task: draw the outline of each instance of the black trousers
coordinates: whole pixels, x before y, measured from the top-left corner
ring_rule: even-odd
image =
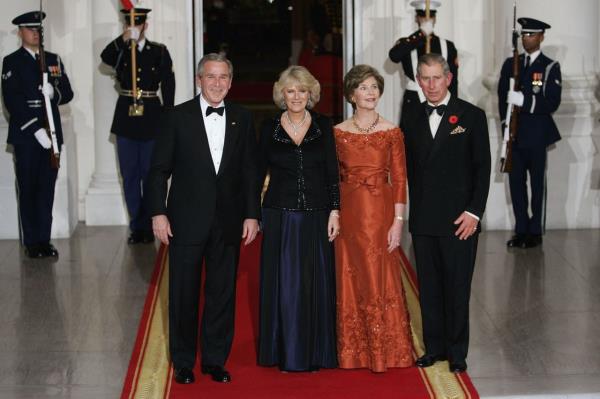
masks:
[[[22,144],[14,145],[15,163],[15,169],[18,187],[18,198],[20,219],[22,231],[22,242],[26,246],[49,244],[52,224],[52,215],[57,169],[51,168],[50,159],[50,151],[41,147],[35,139]]]
[[[509,184],[514,214],[516,223],[515,228],[515,233],[521,235],[531,234],[534,235],[543,235],[545,222],[544,218],[545,200],[546,193],[545,190],[545,176],[547,151],[545,146],[537,148],[528,148],[522,149],[514,146],[513,151],[512,170],[509,175]],[[529,207],[527,183],[527,175],[529,173],[531,192],[531,218],[529,215]]]
[[[221,228],[215,224],[212,228],[208,238],[202,244],[186,246],[171,245],[169,249],[169,349],[174,368],[188,367],[193,368],[196,359],[198,339],[199,338],[202,355],[202,365],[224,366],[230,352],[234,331],[236,275],[239,257],[239,241],[234,244],[226,242]],[[198,334],[199,306],[201,275],[203,260],[205,267],[204,302],[200,338]]]
[[[453,236],[429,236],[412,234],[418,277],[424,342],[427,353],[435,355],[446,355],[451,359],[458,361],[466,359],[468,349],[469,333],[469,305],[472,277],[475,263],[478,233],[466,240],[461,240]]]

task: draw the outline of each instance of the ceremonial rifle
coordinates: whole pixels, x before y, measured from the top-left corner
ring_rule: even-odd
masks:
[[[512,147],[517,137],[519,107],[509,103],[507,108],[501,153],[500,167],[501,173],[510,173],[512,169]],[[519,63],[518,43],[519,33],[516,28],[516,0],[513,7],[513,20],[512,43],[513,56],[512,75],[509,82],[509,90],[519,91],[520,61]]]
[[[51,103],[50,98],[47,94],[43,94],[44,100],[42,103],[44,116],[44,127],[51,141],[50,156],[50,161],[52,169],[59,169],[60,165],[60,149],[59,149]],[[40,22],[38,33],[39,35],[39,66],[41,74],[43,87],[48,84],[48,75],[44,47],[43,18],[43,13],[42,0],[40,0],[39,22]]]
[[[133,103],[129,107],[129,116],[142,116],[144,112],[144,108],[143,104],[138,104],[138,101],[141,97],[142,92],[137,88],[137,40],[130,39],[131,62],[132,90]],[[135,27],[135,4],[130,0],[121,0],[124,9],[129,10],[129,27]]]

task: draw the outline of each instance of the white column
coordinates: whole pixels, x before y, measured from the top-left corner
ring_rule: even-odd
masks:
[[[560,62],[563,80],[562,102],[554,117],[563,139],[550,148],[548,154],[547,184],[548,188],[547,228],[600,228],[600,217],[597,166],[593,162],[600,140],[600,128],[595,116],[600,108],[594,94],[598,83],[598,28],[597,23],[600,7],[596,0],[579,0],[576,7],[564,7],[564,3],[559,0],[520,0],[518,4],[517,17],[532,17],[548,23],[553,27],[546,31],[542,49],[547,56]],[[483,83],[490,92],[484,102],[489,119],[493,164],[492,183],[485,220],[488,228],[511,229],[514,224],[506,175],[497,172],[500,139],[501,141],[496,90],[501,64],[510,54],[510,33],[513,13],[512,2],[504,1],[495,3],[493,28],[497,45],[494,54],[494,65]]]
[[[111,76],[112,70],[102,63],[99,56],[104,47],[117,36],[121,29],[119,14],[115,4],[98,1],[94,1],[92,8],[92,30],[93,54],[97,57],[94,61],[93,86],[94,135],[95,151],[95,157],[94,172],[86,196],[85,215],[86,225],[114,225],[127,224],[128,218],[121,187],[117,167],[116,146],[114,142],[114,137],[110,135],[110,128],[117,96]]]
[[[346,46],[346,73],[348,68],[357,64],[368,64],[374,67],[381,73],[385,80],[385,88],[383,96],[378,105],[378,110],[383,117],[396,123],[399,119],[399,109],[403,91],[400,76],[401,65],[393,63],[388,56],[388,52],[399,37],[408,35],[414,31],[414,9],[404,2],[394,1],[366,1],[358,0],[354,3],[354,11],[348,4],[346,24],[352,23],[353,32],[348,26],[345,31],[353,33],[353,43]]]
[[[191,29],[192,29],[191,12],[191,0],[171,2],[152,0],[145,0],[144,5],[152,9],[148,16],[149,29],[147,34],[150,40],[159,42],[166,45],[172,58],[176,81],[175,104],[188,100],[194,96],[194,84],[195,68],[193,56]],[[200,0],[198,6],[203,6]],[[203,38],[201,32],[199,37]]]

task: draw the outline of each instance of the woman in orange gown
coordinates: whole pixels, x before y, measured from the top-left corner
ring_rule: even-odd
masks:
[[[400,243],[406,195],[406,174],[403,135],[399,128],[379,115],[375,109],[384,87],[383,79],[376,69],[366,65],[357,65],[348,72],[344,79],[344,95],[356,111],[353,116],[335,127],[334,131],[340,168],[340,189],[341,193],[340,232],[335,242],[337,309],[337,335],[338,360],[341,368],[368,368],[374,372],[384,372],[389,367],[408,367],[414,364],[409,319],[401,276]]]

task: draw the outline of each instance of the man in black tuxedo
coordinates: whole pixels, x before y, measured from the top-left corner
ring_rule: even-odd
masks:
[[[418,367],[432,366],[436,361],[449,359],[451,372],[463,372],[467,369],[466,361],[469,333],[469,307],[470,289],[475,260],[480,220],[484,211],[488,194],[491,168],[489,139],[485,112],[469,103],[451,95],[448,90],[453,76],[445,59],[439,54],[427,54],[418,59],[417,78],[427,100],[416,107],[414,112],[406,117],[402,126],[405,138],[407,169],[410,199],[409,229],[412,235],[418,275],[424,342],[426,349],[425,354],[416,361]]]
[[[235,104],[223,101],[231,85],[233,67],[224,56],[212,53],[203,57],[198,66],[196,81],[202,93],[193,99],[177,106],[166,114],[156,142],[148,178],[148,205],[152,216],[153,232],[162,243],[169,244],[169,348],[177,383],[194,383],[193,369],[197,353],[200,280],[203,260],[206,266],[204,305],[200,338],[202,356],[201,371],[217,382],[231,382],[231,376],[224,368],[233,340],[236,271],[239,257],[240,236],[248,245],[257,236],[260,208],[260,185],[258,181],[255,130],[250,112]],[[168,190],[168,178],[172,183]]]

